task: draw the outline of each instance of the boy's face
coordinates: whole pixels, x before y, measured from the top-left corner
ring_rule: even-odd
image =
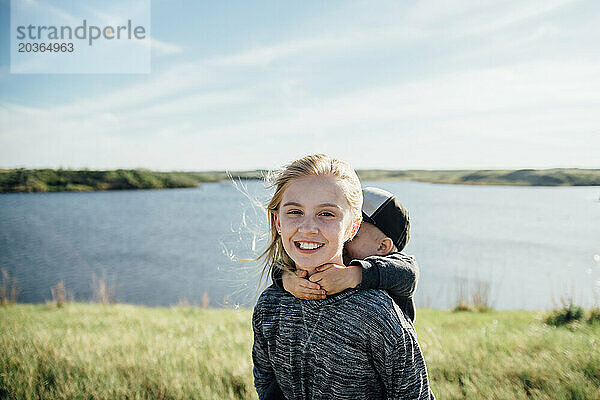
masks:
[[[363,259],[369,256],[376,255],[380,244],[381,239],[386,238],[382,231],[378,229],[375,225],[363,221],[358,232],[354,238],[346,243],[344,249],[344,264],[347,265],[354,259]]]

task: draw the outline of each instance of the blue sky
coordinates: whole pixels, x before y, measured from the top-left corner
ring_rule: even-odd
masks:
[[[10,74],[10,0],[0,0],[0,167],[127,168],[139,167],[160,170],[192,170],[273,168],[307,153],[324,152],[349,161],[357,168],[424,169],[542,168],[561,167],[600,168],[600,3],[595,1],[546,0],[542,1],[302,1],[151,1],[152,68],[150,74]]]

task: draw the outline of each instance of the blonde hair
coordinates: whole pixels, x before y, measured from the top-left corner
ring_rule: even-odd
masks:
[[[256,260],[262,260],[263,268],[261,275],[261,281],[266,273],[268,277],[274,267],[281,269],[291,271],[295,270],[295,264],[284,249],[281,237],[278,233],[275,224],[275,215],[278,211],[285,191],[293,180],[309,176],[330,176],[336,178],[341,185],[343,193],[351,208],[353,220],[359,222],[362,215],[361,211],[363,199],[360,181],[355,171],[349,163],[321,154],[313,154],[301,158],[292,162],[280,170],[267,177],[271,187],[275,187],[275,191],[270,201],[266,206],[269,225],[269,240],[267,248]]]

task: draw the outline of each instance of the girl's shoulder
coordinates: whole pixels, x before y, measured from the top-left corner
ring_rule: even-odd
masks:
[[[272,284],[263,291],[260,295],[256,304],[256,308],[260,307],[269,306],[275,305],[280,303],[283,297],[291,296],[286,291],[278,287],[274,284]]]
[[[391,298],[386,291],[379,289],[366,289],[358,290],[352,297],[352,304],[358,314],[363,314],[370,323],[375,323],[381,326],[382,329],[414,329],[410,323],[406,319],[404,315],[395,302]]]

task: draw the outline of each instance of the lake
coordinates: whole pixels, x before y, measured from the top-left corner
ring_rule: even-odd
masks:
[[[50,288],[62,279],[76,300],[88,301],[93,298],[98,279],[113,287],[118,302],[151,305],[173,305],[181,301],[196,305],[209,300],[211,307],[250,307],[255,302],[260,266],[244,260],[254,257],[264,244],[265,216],[256,203],[264,203],[270,194],[261,181],[242,181],[235,186],[230,182],[209,183],[190,189],[124,191],[0,194],[0,267],[18,280],[19,302],[42,302],[51,299]],[[550,309],[568,299],[587,307],[600,303],[600,187],[525,187],[448,185],[391,181],[387,182],[364,182],[364,186],[377,186],[396,194],[409,211],[411,218],[411,238],[404,252],[415,256],[420,266],[420,278],[416,295],[417,307],[449,308],[456,304],[459,291],[469,291],[488,284],[490,304],[497,309]]]

